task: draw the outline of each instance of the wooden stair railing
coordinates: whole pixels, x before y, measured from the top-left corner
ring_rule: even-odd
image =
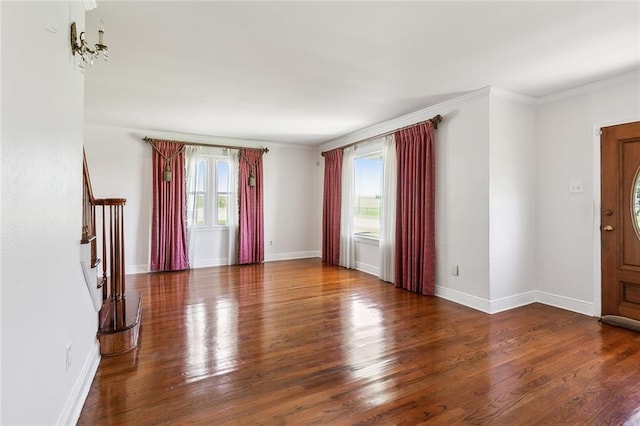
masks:
[[[106,261],[102,263],[102,277],[104,283],[109,282],[109,286],[103,286],[103,299],[105,300],[110,297],[113,299],[119,299],[123,297],[125,288],[124,245],[124,207],[126,203],[126,199],[118,198],[111,198],[107,199],[94,199],[93,204],[93,212],[95,217],[96,206],[99,206],[98,212],[101,212],[102,232],[102,253]],[[109,274],[107,274],[107,264],[109,267]]]
[[[91,244],[91,268],[95,268],[99,265],[100,261],[97,257],[96,237],[95,204],[95,198],[94,198],[86,159],[86,155],[83,149],[83,204],[82,227],[82,235],[81,244]]]
[[[102,263],[102,276],[97,285],[102,288],[102,306],[99,313],[99,326],[97,334],[100,344],[101,355],[115,355],[127,352],[133,349],[137,346],[141,315],[141,298],[139,292],[126,292],[125,283],[125,253],[124,208],[127,199],[121,198],[112,198],[96,199],[93,194],[86,157],[83,154],[83,182],[84,186],[83,207],[82,244],[91,244],[91,266],[94,270]],[[101,223],[101,250],[102,262],[98,257],[98,242],[96,224],[97,217]]]

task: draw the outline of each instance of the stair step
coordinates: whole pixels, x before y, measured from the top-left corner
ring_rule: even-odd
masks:
[[[126,292],[124,297],[120,300],[106,300],[100,312],[100,326],[97,334],[100,344],[100,351],[101,355],[106,356],[118,355],[131,351],[137,347],[141,318],[141,292]]]

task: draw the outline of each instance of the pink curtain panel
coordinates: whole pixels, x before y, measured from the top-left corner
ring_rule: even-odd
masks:
[[[238,182],[239,188],[239,241],[238,264],[244,264],[264,262],[264,229],[263,206],[263,174],[262,149],[242,149],[240,157]],[[254,187],[249,185],[251,176],[253,176]]]
[[[184,145],[161,141],[155,141],[152,162],[153,186],[153,204],[151,250],[151,271],[166,271],[183,270],[189,268],[187,252],[186,235],[186,210],[184,164]],[[172,174],[172,180],[168,182],[163,180],[167,158],[170,158],[170,166]]]

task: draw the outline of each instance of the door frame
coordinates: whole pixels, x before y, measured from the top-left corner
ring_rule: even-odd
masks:
[[[600,131],[602,127],[606,127],[638,121],[640,121],[640,116],[604,121],[593,125],[593,198],[594,202],[593,221],[593,234],[594,238],[593,245],[593,276],[594,280],[593,287],[593,314],[596,318],[601,316],[602,293],[602,283],[601,276],[602,272],[601,261],[601,233],[600,229],[601,225],[600,219],[601,203],[601,138]]]

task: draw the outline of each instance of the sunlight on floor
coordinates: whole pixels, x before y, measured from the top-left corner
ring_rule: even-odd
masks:
[[[383,404],[390,401],[391,397],[385,390],[389,384],[379,380],[386,376],[391,361],[380,362],[380,358],[383,357],[386,349],[385,332],[382,313],[376,305],[360,298],[352,298],[349,312],[350,316],[349,329],[351,343],[348,352],[348,358],[351,368],[351,374],[354,380],[361,380],[369,383],[360,390],[362,400],[373,406]]]
[[[216,301],[212,317],[210,319],[204,303],[187,306],[187,335],[188,349],[186,378],[188,382],[192,382],[216,375],[226,373],[235,370],[238,350],[237,343],[237,308],[236,303],[233,299],[223,297]],[[208,365],[212,362],[216,363],[213,369]]]

